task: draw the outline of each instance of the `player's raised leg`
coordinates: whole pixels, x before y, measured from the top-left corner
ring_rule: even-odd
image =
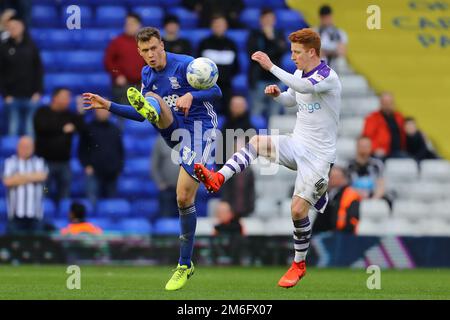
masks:
[[[180,256],[178,265],[173,275],[164,288],[171,291],[180,289],[185,285],[187,281],[194,273],[194,265],[191,260],[193,249],[197,218],[195,204],[195,198],[199,185],[185,170],[183,167],[180,167],[180,171],[177,184],[177,201],[179,210],[180,228]]]
[[[271,136],[262,136],[256,135],[250,139],[249,143],[247,144],[237,152],[232,155],[218,172],[214,172],[208,169],[201,163],[196,163],[194,167],[197,178],[205,184],[205,186],[209,192],[217,192],[224,183],[234,175],[241,172],[247,168],[259,155],[273,159],[275,159],[275,147],[271,140]]]
[[[292,264],[288,271],[282,276],[278,283],[278,285],[285,288],[289,288],[295,286],[301,278],[302,279],[306,273],[306,268],[305,261],[310,242],[311,234],[311,226],[308,215],[310,204],[304,199],[298,196],[293,196],[291,207],[291,211],[294,228],[294,236],[293,234],[294,242],[295,256]]]

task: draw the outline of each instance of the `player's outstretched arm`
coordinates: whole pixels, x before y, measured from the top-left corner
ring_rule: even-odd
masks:
[[[105,99],[98,95],[90,93],[83,93],[83,103],[87,106],[83,108],[86,110],[97,109],[104,109],[110,111],[110,112],[125,118],[141,122],[145,120],[135,109],[130,106],[126,105],[120,105]]]
[[[216,83],[214,86],[208,89],[195,91],[191,91],[190,93],[191,93],[193,97],[193,101],[196,102],[211,101],[218,100],[223,97],[222,96],[222,92],[218,85]]]

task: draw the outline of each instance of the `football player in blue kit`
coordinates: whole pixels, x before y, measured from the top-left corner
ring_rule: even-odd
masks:
[[[216,85],[207,90],[197,90],[190,86],[186,77],[187,66],[194,58],[190,56],[166,52],[158,28],[147,27],[140,30],[136,36],[138,51],[147,64],[142,71],[142,92],[133,87],[129,88],[127,94],[131,107],[127,105],[120,105],[105,99],[98,95],[90,93],[83,93],[84,103],[88,106],[84,109],[106,109],[115,114],[132,120],[141,121],[148,120],[160,133],[168,145],[173,148],[180,143],[180,168],[176,191],[179,210],[180,228],[180,256],[177,267],[173,275],[166,285],[166,290],[177,290],[183,287],[194,272],[194,266],[191,260],[196,226],[196,219],[195,197],[199,186],[199,182],[194,172],[194,163],[199,162],[211,166],[214,162],[212,153],[215,148],[215,130],[217,126],[217,116],[214,110],[213,101],[220,99],[222,95],[220,88]]]

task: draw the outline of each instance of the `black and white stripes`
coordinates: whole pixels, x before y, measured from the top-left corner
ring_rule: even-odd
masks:
[[[311,225],[308,216],[300,220],[293,220],[294,226],[294,235],[293,233],[294,242],[295,256],[294,261],[297,262],[304,261],[306,257],[310,242],[311,234]]]
[[[16,216],[16,218],[34,218],[43,219],[43,183],[29,183],[13,187],[7,188],[7,208],[9,220]],[[4,167],[3,177],[10,177],[19,174],[25,175],[27,174],[39,172],[47,172],[47,168],[43,159],[35,156],[25,160],[14,155],[5,160]]]

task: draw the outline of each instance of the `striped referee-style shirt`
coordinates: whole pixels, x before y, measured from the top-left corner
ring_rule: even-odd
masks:
[[[29,183],[23,185],[7,188],[7,210],[9,219],[16,218],[32,218],[43,219],[43,195],[44,183]],[[48,172],[44,159],[34,156],[28,159],[20,159],[17,155],[13,155],[5,160],[3,176],[5,178],[20,174],[24,175],[39,172]]]

